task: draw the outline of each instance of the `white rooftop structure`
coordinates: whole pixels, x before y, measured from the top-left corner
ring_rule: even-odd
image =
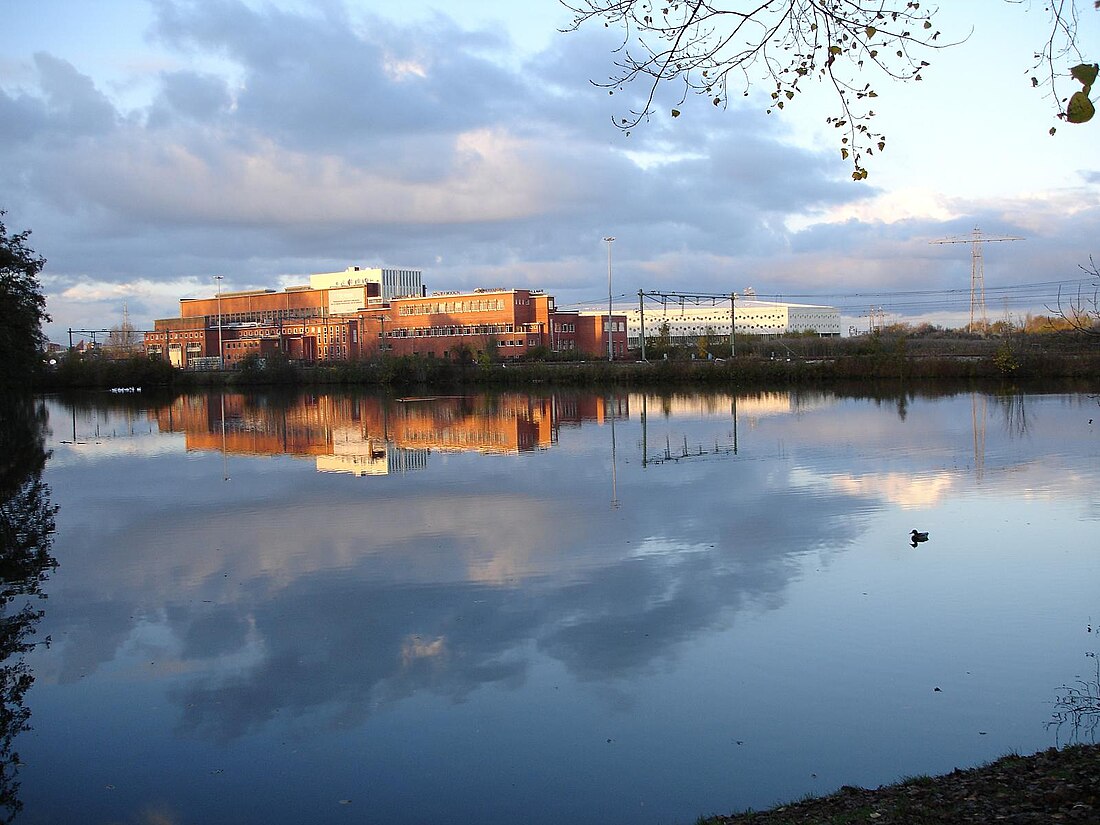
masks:
[[[371,283],[379,284],[381,297],[386,302],[398,297],[421,296],[423,292],[421,270],[413,269],[350,266],[341,272],[311,274],[310,279],[310,287],[314,289],[332,289],[361,286]]]

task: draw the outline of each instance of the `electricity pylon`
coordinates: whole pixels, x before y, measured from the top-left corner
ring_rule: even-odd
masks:
[[[977,227],[967,236],[951,236],[929,242],[935,244],[972,243],[971,261],[970,316],[968,332],[973,332],[977,313],[983,331],[988,328],[985,301],[982,244],[988,242],[1025,240],[1017,236],[996,236],[984,234]]]

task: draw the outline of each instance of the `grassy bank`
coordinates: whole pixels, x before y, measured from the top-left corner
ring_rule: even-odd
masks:
[[[1092,744],[1048,750],[1029,756],[1010,755],[990,764],[937,777],[920,777],[872,790],[846,786],[830,796],[809,799],[763,811],[701,818],[698,825],[840,825],[848,823],[874,823],[878,825],[973,825],[1001,822],[1014,824],[1063,822],[1080,823],[1100,823],[1100,745]]]
[[[140,358],[113,361],[93,358],[71,359],[39,377],[39,390],[126,387],[169,387],[180,390],[215,386],[284,385],[352,385],[381,387],[516,388],[544,384],[567,387],[583,387],[604,385],[734,387],[801,385],[824,385],[839,382],[894,381],[967,381],[1008,382],[1017,386],[1058,378],[1083,382],[1092,390],[1100,380],[1100,351],[1090,353],[1035,352],[1015,354],[1009,362],[995,353],[987,356],[901,355],[891,353],[842,355],[830,358],[774,358],[750,355],[720,360],[663,359],[649,362],[545,362],[473,364],[414,357],[305,366],[276,361],[248,369],[219,372],[194,372],[175,370],[162,361]]]

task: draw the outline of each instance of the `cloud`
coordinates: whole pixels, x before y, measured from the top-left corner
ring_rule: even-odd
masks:
[[[148,117],[149,125],[154,128],[159,122],[164,124],[174,114],[200,122],[209,121],[227,112],[233,103],[226,80],[218,76],[192,71],[175,71],[163,73],[161,80],[162,84],[161,99],[150,110]]]
[[[640,104],[638,89],[613,95],[589,82],[605,76],[614,39],[600,28],[559,36],[539,53],[519,55],[503,28],[470,28],[443,14],[403,24],[333,2],[305,11],[226,0],[153,2],[150,46],[161,51],[128,63],[133,74],[124,83],[100,80],[71,56],[41,48],[0,80],[0,184],[12,225],[29,226],[56,282],[126,285],[148,280],[207,282],[216,271],[234,288],[274,285],[281,278],[357,264],[422,266],[430,288],[512,285],[547,287],[563,305],[599,295],[604,269],[601,236],[614,234],[616,293],[658,288],[725,292],[752,282],[762,293],[923,283],[966,284],[966,265],[932,256],[923,241],[975,224],[1050,238],[1035,253],[1060,250],[1047,267],[1064,268],[1087,258],[1100,207],[1088,180],[1077,191],[992,204],[941,195],[932,188],[885,190],[851,184],[828,148],[794,146],[788,123],[751,109],[692,106],[673,121],[663,96],[652,119],[626,136],[610,122]],[[57,326],[97,324],[60,292],[47,294]],[[177,312],[172,295],[141,300],[140,327]],[[1032,280],[1038,257],[1029,269],[1013,260],[1005,282]],[[150,90],[146,99],[117,91],[124,87]]]

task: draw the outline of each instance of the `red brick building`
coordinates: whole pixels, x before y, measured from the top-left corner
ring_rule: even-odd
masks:
[[[155,331],[145,335],[146,353],[165,357],[178,367],[193,366],[197,359],[218,357],[220,320],[221,356],[226,367],[233,367],[252,354],[263,357],[281,353],[292,360],[309,363],[392,355],[416,355],[453,359],[519,360],[533,351],[578,352],[600,359],[607,355],[607,316],[556,310],[553,297],[539,290],[489,289],[394,298],[384,304],[375,284],[335,289],[290,288],[281,292],[262,290],[221,294],[220,298],[181,299],[181,317],[155,321]],[[612,344],[616,358],[626,355],[626,316],[612,316]]]

